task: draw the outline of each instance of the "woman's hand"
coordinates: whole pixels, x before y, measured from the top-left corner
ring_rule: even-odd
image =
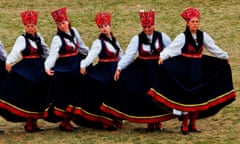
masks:
[[[161,64],[163,64],[163,60],[160,56],[158,62],[159,66]]]
[[[226,60],[228,64],[230,64],[230,60],[228,59]]]
[[[116,70],[114,75],[114,79],[116,82],[119,78],[121,71],[120,70]]]
[[[87,74],[86,69],[87,68],[80,68],[80,72],[82,75],[86,75]]]
[[[11,64],[7,64],[6,62],[5,68],[7,72],[10,72],[12,67]]]
[[[53,76],[54,75],[54,71],[52,70],[45,70],[45,71],[49,76]]]

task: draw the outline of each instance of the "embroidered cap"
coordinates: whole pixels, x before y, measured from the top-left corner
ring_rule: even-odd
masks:
[[[98,27],[102,26],[103,25],[111,25],[111,21],[112,15],[110,13],[104,12],[101,12],[97,13],[95,17],[95,21]]]
[[[155,14],[155,10],[149,11],[140,10],[139,13],[141,23],[142,27],[150,26],[154,25]]]
[[[181,13],[181,17],[187,22],[189,22],[190,19],[194,17],[197,17],[199,20],[200,16],[200,13],[198,9],[196,8],[191,7],[186,9]]]
[[[68,21],[66,10],[66,7],[65,7],[58,9],[52,12],[51,13],[51,14],[53,18],[56,23],[60,23],[64,21]]]
[[[25,25],[29,24],[33,24],[36,25],[37,23],[38,16],[38,12],[31,10],[26,10],[28,11],[24,11],[20,13],[20,15],[22,19],[23,24]]]

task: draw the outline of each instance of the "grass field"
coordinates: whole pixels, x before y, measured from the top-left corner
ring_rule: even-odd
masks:
[[[72,25],[78,29],[82,38],[89,47],[93,41],[98,37],[99,32],[94,21],[94,17],[97,12],[106,11],[113,13],[112,24],[112,30],[124,50],[128,43],[133,36],[141,31],[138,13],[140,9],[150,10],[154,8],[156,12],[155,25],[156,30],[162,31],[168,34],[173,41],[175,36],[184,30],[185,26],[185,22],[180,16],[181,11],[187,7],[192,6],[199,8],[201,12],[201,24],[200,29],[209,33],[220,47],[229,53],[230,57],[230,63],[232,67],[233,80],[237,95],[239,95],[240,83],[240,78],[237,73],[240,71],[240,40],[240,9],[239,0],[143,0],[71,0],[0,0],[0,39],[9,53],[17,37],[23,33],[23,26],[19,13],[24,10],[33,9],[40,12],[38,23],[38,29],[49,46],[52,38],[56,31],[56,26],[50,14],[55,9],[65,6],[68,8],[68,16],[71,21]],[[164,122],[165,131],[161,132],[146,132],[146,124],[140,124],[125,122],[121,130],[113,131],[94,130],[89,128],[81,128],[77,131],[73,133],[62,132],[58,130],[58,124],[45,122],[41,120],[40,125],[47,129],[46,131],[37,133],[26,133],[23,129],[23,123],[15,123],[7,122],[3,119],[0,119],[0,129],[5,130],[5,134],[0,136],[0,144],[77,144],[84,143],[88,144],[129,143],[148,143],[155,144],[159,143],[178,144],[189,144],[193,143],[202,144],[233,144],[240,143],[240,111],[240,101],[238,98],[235,102],[225,108],[217,114],[209,118],[197,121],[199,126],[203,131],[201,134],[191,134],[187,136],[180,134],[179,130],[180,122],[176,119]]]

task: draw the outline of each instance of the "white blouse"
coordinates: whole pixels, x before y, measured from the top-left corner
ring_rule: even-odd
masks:
[[[136,54],[137,54],[139,45],[139,35],[135,35],[131,40],[125,52],[125,53],[122,58],[118,63],[118,67],[117,68],[118,70],[122,70],[126,68],[131,62],[133,62],[134,59]],[[162,36],[162,40],[164,47],[167,47],[171,42],[171,40],[169,36],[163,32],[161,32]],[[143,43],[143,47],[144,51],[149,52],[151,51],[151,49],[150,45],[144,45]],[[147,36],[150,41],[152,41],[153,35],[154,34]],[[156,48],[157,47],[159,47],[159,44],[157,40],[155,43]]]
[[[93,42],[93,43],[89,52],[87,56],[84,60],[81,61],[80,66],[81,68],[85,68],[91,64],[96,59],[100,53],[102,49],[102,47],[101,40],[97,39]],[[107,41],[104,41],[106,45],[106,46],[110,52],[115,53],[117,53],[117,51],[112,45],[112,44]],[[118,41],[116,43],[120,49],[119,54],[119,59],[121,58],[123,54],[123,50],[122,50]]]
[[[185,35],[184,33],[180,33],[169,46],[160,53],[160,57],[164,60],[165,60],[172,57],[179,55],[181,55],[181,50],[183,47],[185,43]],[[229,58],[228,53],[224,51],[216,45],[213,39],[205,32],[203,32],[203,44],[206,49],[212,54],[218,58],[222,59],[226,59],[225,60]],[[193,34],[193,37],[196,37],[196,35],[194,36]]]
[[[21,35],[22,36],[19,36],[16,40],[14,45],[10,53],[7,57],[6,63],[11,65],[18,61],[21,58],[22,54],[21,52],[26,48],[26,42],[25,37]],[[49,53],[49,49],[43,38],[40,33],[38,33],[36,34],[40,37],[43,50],[43,55],[41,55],[45,58],[47,57]],[[36,42],[29,39],[30,44],[33,48],[37,49],[37,45]]]
[[[59,57],[59,51],[62,45],[62,42],[60,36],[56,35],[55,35],[52,40],[50,48],[49,56],[47,58],[44,65],[46,70],[48,70],[52,69],[55,65],[56,62]],[[78,45],[78,49],[81,54],[85,54],[85,55],[87,54],[89,49],[85,44],[81,38],[80,35],[77,30],[73,27],[72,28],[75,34],[74,41],[76,44],[77,41]],[[74,43],[67,39],[63,39],[66,41],[66,45],[73,46],[71,47],[75,48],[75,44]]]

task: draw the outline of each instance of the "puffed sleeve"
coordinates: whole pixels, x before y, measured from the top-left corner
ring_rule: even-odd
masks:
[[[48,57],[47,58],[45,61],[44,66],[45,66],[45,70],[49,70],[53,68],[55,65],[57,58],[58,60],[59,55],[59,51],[62,45],[62,43],[60,37],[56,35],[57,36],[54,36],[52,41],[51,44]]]
[[[164,49],[163,50],[160,54],[160,57],[164,60],[166,60],[167,59],[181,54],[181,50],[183,47],[185,43],[185,37],[183,33],[182,33],[178,35],[169,46]]]
[[[78,44],[78,48],[81,54],[87,55],[88,54],[89,48],[86,46],[79,33],[76,29],[76,28],[73,27],[72,29],[74,30],[75,35],[77,39]]]
[[[139,40],[138,35],[135,35],[131,40],[125,52],[125,53],[122,57],[118,63],[117,69],[120,70],[122,70],[126,68],[133,60],[138,51],[138,46]]]
[[[164,47],[164,48],[169,46],[171,43],[171,39],[170,38],[166,33],[162,32],[161,31],[162,35],[162,40]]]
[[[81,61],[80,66],[81,68],[85,68],[91,64],[98,56],[101,51],[102,48],[101,43],[99,39],[98,39],[94,41],[88,54],[86,58]]]
[[[21,52],[25,49],[26,45],[26,42],[24,36],[19,36],[16,40],[14,45],[10,53],[7,57],[6,63],[9,64],[13,65],[15,62],[21,58]]]
[[[224,51],[216,45],[214,41],[210,35],[208,35],[205,31],[204,34],[204,40],[203,40],[205,48],[212,54],[218,58],[222,59],[226,59],[225,60],[229,58],[228,53]]]

